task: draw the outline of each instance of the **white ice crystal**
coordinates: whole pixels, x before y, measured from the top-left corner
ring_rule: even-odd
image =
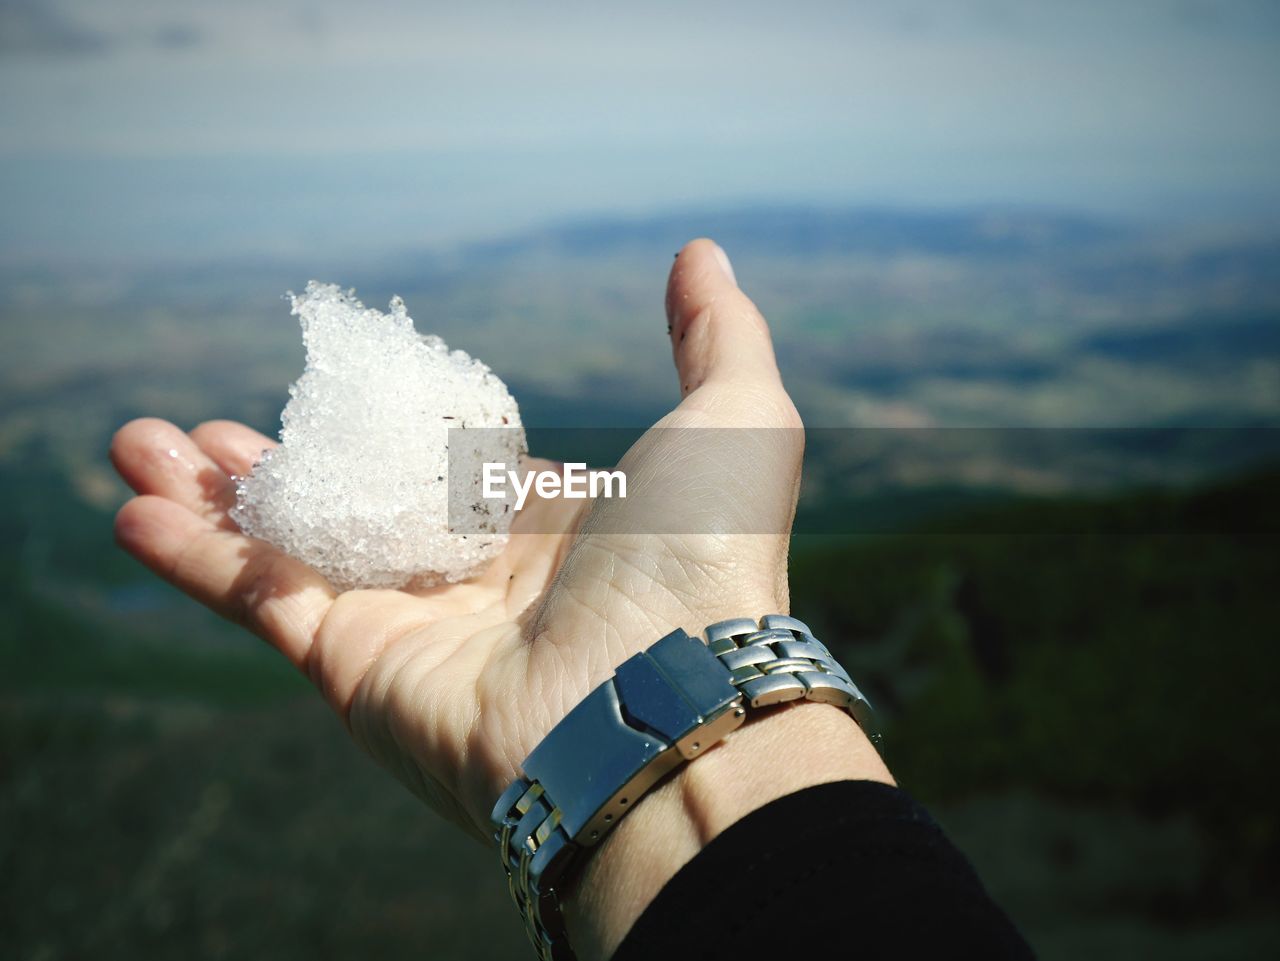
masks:
[[[306,366],[282,414],[281,446],[265,453],[248,477],[240,478],[232,517],[244,532],[267,541],[322,572],[338,589],[416,586],[461,580],[482,570],[505,546],[513,513],[510,500],[480,498],[479,461],[501,462],[514,469],[525,442],[517,405],[500,379],[484,364],[461,351],[450,351],[440,338],[418,334],[400,298],[392,299],[389,315],[365,307],[348,291],[311,281],[302,296],[290,294],[307,352]],[[466,507],[466,523],[450,532],[450,499]],[[455,448],[453,478],[449,469],[451,439]],[[469,468],[459,470],[463,446]]]

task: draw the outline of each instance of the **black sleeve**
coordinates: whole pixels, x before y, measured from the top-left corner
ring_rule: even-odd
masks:
[[[935,958],[1032,959],[1030,947],[999,907],[991,900],[970,865],[923,808],[899,789],[868,781],[845,781],[816,786],[777,800],[749,814],[713,840],[666,884],[620,945],[612,961],[675,961],[686,958],[702,961],[815,957],[871,961],[883,958]]]

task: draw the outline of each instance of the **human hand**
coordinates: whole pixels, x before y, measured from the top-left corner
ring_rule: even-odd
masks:
[[[239,531],[227,515],[235,496],[231,475],[247,473],[271,440],[240,424],[211,421],[187,433],[152,418],[131,422],[117,433],[110,453],[119,472],[138,494],[120,510],[115,526],[119,543],[143,563],[204,604],[259,634],[308,674],[363,748],[436,810],[486,840],[491,806],[544,734],[620,664],[678,626],[695,633],[714,620],[788,611],[787,549],[799,482],[803,441],[800,420],[781,383],[765,321],[738,288],[722,251],[705,239],[686,246],[673,266],[666,296],[672,343],[683,400],[656,428],[784,428],[741,432],[741,446],[698,446],[684,430],[650,430],[619,464],[628,477],[628,499],[589,501],[531,499],[515,520],[507,549],[483,574],[466,582],[414,591],[357,590],[338,593],[314,569]],[[718,791],[684,788],[638,806],[601,848],[627,849],[628,822],[654,821],[668,804],[693,815],[693,833],[631,893],[641,908],[664,878],[735,817],[797,786],[746,757],[753,735],[746,727],[693,766],[708,786],[738,753],[734,778],[752,769],[772,782],[726,804]],[[808,781],[860,775],[888,778],[851,720],[827,705],[805,705],[807,731],[777,726],[766,736],[844,745],[841,762],[799,767]],[[600,951],[607,953],[628,920],[598,899],[580,913]],[[697,518],[697,531],[673,533],[663,517],[678,505],[682,516]],[[595,876],[601,891],[613,886],[602,850]],[[548,461],[529,461],[529,469],[555,469]]]

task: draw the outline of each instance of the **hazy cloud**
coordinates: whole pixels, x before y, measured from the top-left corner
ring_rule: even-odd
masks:
[[[141,16],[120,19],[109,26],[94,19],[100,10],[82,5],[51,3],[46,0],[0,0],[0,55],[34,58],[82,57],[149,48],[166,51],[185,50],[203,45],[208,39],[207,29],[192,20],[163,19],[164,11],[140,8],[133,11]]]
[[[57,6],[38,0],[0,0],[0,54],[9,55],[80,56],[99,53],[110,47],[110,38],[106,35],[77,22],[63,13]]]
[[[194,25],[186,23],[169,23],[160,26],[155,32],[153,38],[154,45],[163,49],[176,50],[196,47],[204,43],[206,38],[204,32]]]
[[[0,57],[0,245],[69,244],[115,249],[131,237],[164,250],[176,231],[193,246],[235,248],[276,236],[313,245],[317,234],[386,244],[482,233],[585,211],[621,212],[750,198],[888,203],[1043,203],[1149,214],[1193,209],[1207,217],[1280,210],[1280,130],[1273,105],[1280,82],[1279,0],[803,0],[692,4],[671,0],[635,4],[494,2],[470,4],[393,0],[0,0],[2,49],[24,54]]]

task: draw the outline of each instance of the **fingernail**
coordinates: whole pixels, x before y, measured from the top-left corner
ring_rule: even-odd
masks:
[[[725,251],[720,246],[716,245],[714,253],[717,261],[724,273],[731,283],[737,286],[736,276],[730,261]]]

